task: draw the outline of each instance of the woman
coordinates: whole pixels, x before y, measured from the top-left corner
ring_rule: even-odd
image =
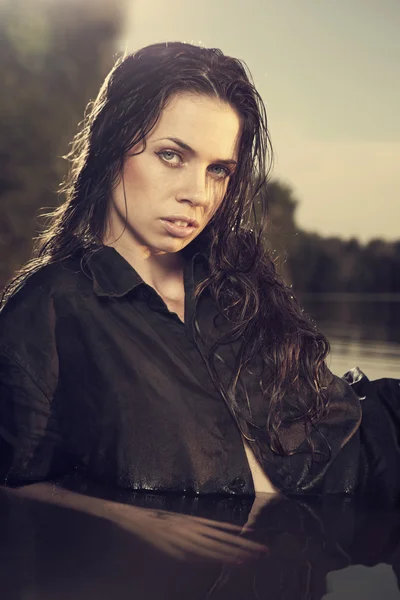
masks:
[[[399,455],[385,407],[379,408],[377,427],[368,438],[362,426],[363,404],[348,382],[330,373],[325,361],[330,345],[305,314],[278,274],[261,240],[265,231],[266,184],[271,154],[264,106],[242,62],[223,55],[221,51],[180,43],[150,45],[118,62],[104,83],[71,149],[72,172],[64,187],[66,201],[53,213],[47,231],[40,237],[35,257],[6,288],[0,319],[0,469],[2,481],[10,486],[41,481],[78,469],[90,478],[129,489],[196,494],[252,494],[256,491],[280,491],[293,494],[346,492],[354,493],[374,487],[396,496],[399,489]],[[385,467],[375,470],[374,456],[387,455]],[[254,218],[256,201],[263,207],[261,221]]]

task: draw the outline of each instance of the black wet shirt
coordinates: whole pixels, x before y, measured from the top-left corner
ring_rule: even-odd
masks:
[[[281,440],[290,455],[280,455],[272,451],[267,426],[268,406],[260,391],[260,365],[257,361],[242,371],[236,393],[241,412],[233,412],[226,392],[241,340],[217,347],[214,374],[207,363],[208,350],[227,326],[207,290],[194,302],[194,286],[208,273],[207,253],[187,252],[184,267],[185,313],[184,323],[169,309],[155,290],[144,282],[128,262],[112,247],[100,247],[89,257],[82,252],[59,263],[48,264],[30,276],[0,312],[0,483],[15,485],[49,479],[78,470],[91,479],[127,489],[194,494],[254,494],[254,486],[243,444],[242,431],[271,482],[285,494],[344,493],[380,488],[392,498],[400,489],[399,433],[400,429],[398,382],[392,379],[378,389],[358,383],[334,375],[329,391],[329,409],[310,433],[315,452],[312,456],[301,421],[283,424]],[[284,407],[296,406],[295,391],[287,385]]]
[[[170,310],[155,290],[144,282],[127,261],[112,247],[102,247],[93,254],[86,266],[80,261],[81,256],[46,266],[29,278],[0,314],[0,478],[11,485],[48,479],[78,467],[85,469],[89,477],[125,488],[193,493],[254,494],[254,487],[238,426],[212,381],[205,361],[194,339],[192,330],[194,277],[199,277],[207,261],[202,253],[186,259],[184,271],[185,303],[185,324]]]

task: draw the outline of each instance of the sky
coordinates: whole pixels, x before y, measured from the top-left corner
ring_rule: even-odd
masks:
[[[161,0],[135,0],[132,4],[121,44],[129,51],[160,41],[183,41],[210,47],[219,47],[224,53],[246,61],[266,107],[275,160],[272,176],[290,185],[298,202],[296,221],[301,228],[326,236],[355,237],[364,242],[377,237],[389,240],[400,239],[400,34],[400,0]]]

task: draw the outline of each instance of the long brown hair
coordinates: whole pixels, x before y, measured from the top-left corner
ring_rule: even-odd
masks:
[[[102,86],[96,100],[89,104],[80,130],[74,139],[67,158],[71,164],[70,172],[61,188],[66,201],[50,214],[46,230],[36,239],[32,258],[15,276],[4,291],[2,303],[18,290],[28,276],[46,264],[64,260],[80,249],[88,250],[103,239],[108,201],[113,188],[121,174],[126,154],[151,131],[169,99],[178,92],[198,93],[227,102],[240,114],[242,125],[238,167],[230,179],[224,201],[197,240],[209,239],[209,275],[196,289],[197,297],[208,287],[219,310],[231,323],[229,338],[242,341],[229,386],[220,386],[234,413],[243,417],[247,412],[238,398],[237,385],[242,370],[254,360],[261,360],[265,367],[260,387],[264,401],[272,450],[281,453],[289,453],[280,441],[279,430],[290,414],[305,421],[307,440],[310,427],[324,414],[328,401],[325,392],[329,375],[325,360],[329,350],[329,343],[306,315],[288,287],[277,272],[264,242],[267,229],[268,180],[273,158],[264,104],[255,87],[245,62],[224,55],[221,50],[177,42],[152,44],[118,60]],[[288,389],[295,393],[297,405],[285,406],[285,397]],[[209,363],[216,377],[214,359],[217,344],[210,350]],[[261,217],[255,218],[255,203],[261,204]]]

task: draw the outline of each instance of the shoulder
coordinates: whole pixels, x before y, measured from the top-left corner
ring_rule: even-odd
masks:
[[[19,339],[26,339],[30,332],[43,336],[49,335],[55,326],[57,313],[62,312],[62,307],[73,298],[77,298],[93,291],[93,284],[87,275],[83,272],[79,257],[72,257],[62,261],[45,264],[24,278],[18,288],[4,304],[0,311],[0,345],[13,346],[19,343]]]
[[[21,282],[16,290],[0,310],[0,314],[23,303],[31,301],[38,297],[42,298],[47,297],[56,298],[71,290],[78,290],[85,278],[79,255],[60,261],[47,263],[38,267],[21,279]]]
[[[63,324],[72,311],[79,312],[85,297],[93,293],[93,283],[81,266],[80,255],[61,261],[43,265],[23,279],[18,288],[4,304],[0,312],[0,367],[7,365],[7,373],[13,363],[36,380],[45,380],[52,389],[57,385],[60,337],[67,335],[69,331],[68,326]]]

